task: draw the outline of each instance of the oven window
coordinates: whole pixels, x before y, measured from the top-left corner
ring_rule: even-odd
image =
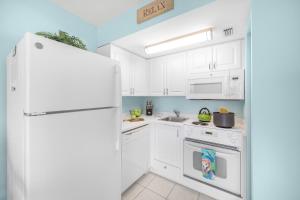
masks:
[[[190,90],[191,94],[222,94],[222,82],[219,82],[215,83],[207,83],[191,84],[190,86]]]
[[[222,158],[216,157],[216,165],[217,167],[216,176],[220,178],[226,179],[227,177],[227,164],[226,160]],[[202,154],[203,153],[194,151],[193,154],[193,167],[195,170],[202,171]]]

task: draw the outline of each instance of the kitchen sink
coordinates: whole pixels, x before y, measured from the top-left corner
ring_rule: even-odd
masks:
[[[179,117],[169,116],[170,117],[161,118],[160,120],[172,122],[183,122],[187,120],[188,118]]]

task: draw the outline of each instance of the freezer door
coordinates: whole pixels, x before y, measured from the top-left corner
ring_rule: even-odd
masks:
[[[26,130],[25,141],[25,170],[26,200],[121,200],[121,157],[120,152],[116,146],[120,132],[119,117],[119,113],[118,109],[107,109],[105,110],[98,110],[58,114],[39,116],[25,117]]]
[[[120,98],[120,93],[118,90],[118,63],[98,54],[83,50],[29,33],[25,35],[24,49],[26,64],[23,78],[25,87],[24,86],[25,103],[24,113],[34,113],[67,110],[119,106],[118,98]]]

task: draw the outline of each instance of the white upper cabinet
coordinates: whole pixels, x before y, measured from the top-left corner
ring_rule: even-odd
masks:
[[[132,55],[133,67],[132,71],[133,79],[132,78],[133,83],[131,84],[133,84],[132,89],[133,87],[133,95],[136,96],[147,96],[148,94],[149,84],[149,69],[148,62],[144,59],[135,55]]]
[[[165,95],[165,62],[163,58],[156,58],[150,60],[150,95],[153,96],[161,96]]]
[[[199,73],[211,71],[210,70],[212,66],[213,60],[212,54],[213,56],[213,48],[211,47],[205,47],[207,48],[202,48],[194,50],[187,52],[187,61],[188,71],[190,75]]]
[[[241,40],[229,42],[217,45],[197,49],[187,52],[187,57],[188,75],[191,76],[201,73],[205,72],[209,72],[227,70],[242,68],[242,63]]]
[[[152,59],[150,61],[150,96],[185,96],[185,77],[186,71],[185,58],[185,54],[178,54]]]
[[[166,92],[168,96],[185,96],[185,80],[186,69],[185,58],[185,54],[181,53],[183,54],[177,54],[169,56],[166,57]]]
[[[123,96],[127,96],[131,95],[132,89],[132,73],[131,75],[132,67],[130,58],[130,54],[123,50],[117,48],[113,48],[112,51],[112,56],[111,58],[119,62],[121,70],[121,78],[122,94]]]
[[[98,48],[96,52],[110,57],[115,60],[119,61],[121,69],[122,85],[122,96],[185,96],[189,99],[220,99],[239,100],[244,99],[244,79],[243,56],[243,40],[236,40],[187,51],[180,53],[154,58],[147,60],[118,47],[112,45],[108,45]]]
[[[109,57],[116,60],[120,63],[121,72],[121,76],[122,96],[148,96],[149,87],[148,83],[150,82],[148,77],[149,71],[148,65],[146,60],[127,51],[117,47],[113,45],[107,45],[97,49],[98,53]]]
[[[241,68],[242,64],[241,62],[242,58],[241,53],[241,42],[239,39],[238,41],[230,42],[214,46],[213,49],[213,69],[216,70],[228,70],[232,69]]]

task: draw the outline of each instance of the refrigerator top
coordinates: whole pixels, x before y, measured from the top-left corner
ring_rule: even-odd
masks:
[[[120,107],[121,98],[120,85],[120,70],[117,62],[103,56],[83,50],[30,33],[26,33],[24,37],[17,47],[17,54],[14,59],[17,59],[17,67],[19,75],[17,80],[19,87],[16,91],[21,90],[22,95],[22,99],[24,103],[24,113],[40,113],[97,108],[114,107]]]

